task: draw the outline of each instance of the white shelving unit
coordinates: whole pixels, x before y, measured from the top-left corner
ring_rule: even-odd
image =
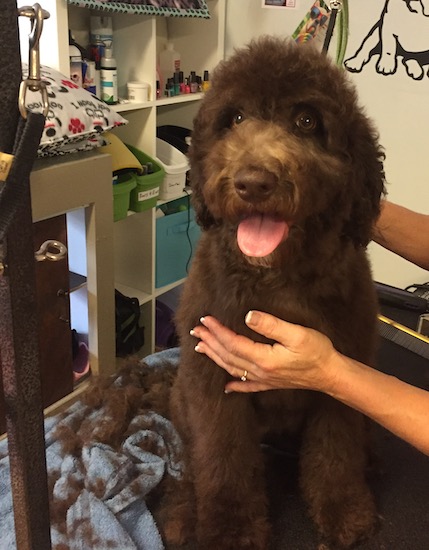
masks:
[[[140,80],[150,83],[149,101],[138,104],[125,103],[114,108],[130,121],[128,125],[117,129],[116,133],[122,140],[135,146],[151,156],[155,156],[157,125],[171,124],[190,128],[202,94],[193,94],[156,100],[156,74],[157,56],[168,41],[173,42],[175,49],[181,53],[181,68],[186,76],[192,69],[201,75],[205,69],[211,71],[224,56],[225,0],[207,0],[211,19],[113,14],[114,52],[118,68],[118,87],[120,97],[125,97],[127,81]],[[155,313],[156,299],[181,284],[183,279],[163,288],[155,288],[156,213],[154,209],[134,214],[114,224],[114,286],[126,295],[138,297],[141,305],[142,323],[145,327],[145,344],[141,353],[143,357],[155,350]],[[65,0],[52,0],[45,6],[51,14],[42,36],[41,57],[43,64],[49,65],[67,74],[69,69],[68,52],[68,28],[72,29],[75,39],[82,44],[88,44],[90,10],[67,5]],[[56,43],[53,48],[53,36]]]

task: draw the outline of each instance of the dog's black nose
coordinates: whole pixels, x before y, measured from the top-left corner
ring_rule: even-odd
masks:
[[[276,176],[267,170],[255,169],[242,169],[235,175],[234,184],[237,192],[242,199],[251,202],[257,202],[268,198],[274,191],[276,184]]]

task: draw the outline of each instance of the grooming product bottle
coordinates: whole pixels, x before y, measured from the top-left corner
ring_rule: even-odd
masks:
[[[89,92],[95,95],[99,94],[100,87],[100,83],[98,81],[98,88],[97,90],[96,72],[97,74],[95,63],[94,61],[84,60],[83,65],[84,69],[83,73],[83,87]]]
[[[70,78],[76,85],[82,87],[83,85],[82,60],[82,54],[70,31],[69,32],[69,49],[70,71]]]
[[[112,54],[112,48],[106,45],[103,56],[101,59],[101,99],[109,104],[114,104],[118,103],[117,73],[116,61]]]
[[[89,49],[90,53],[90,59],[95,62],[95,74],[94,78],[96,91],[96,95],[101,98],[102,91],[101,88],[101,60],[104,55],[105,47],[112,48],[113,46],[113,36],[112,17],[103,15],[101,16],[97,16],[91,15],[90,20],[90,45]]]
[[[174,45],[170,42],[166,44],[166,48],[159,54],[159,65],[160,71],[164,85],[168,82],[168,79],[173,77],[176,72],[180,71],[180,64],[181,60],[180,53],[174,50]]]
[[[105,46],[112,47],[113,41],[113,36],[112,17],[108,16],[95,16],[91,15],[90,20],[90,45],[100,44]],[[101,51],[101,57],[104,53],[104,51]]]

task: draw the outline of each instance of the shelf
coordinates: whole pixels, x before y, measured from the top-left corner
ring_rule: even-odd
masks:
[[[164,98],[158,99],[154,101],[140,102],[129,102],[119,103],[115,105],[109,105],[110,108],[116,112],[121,113],[140,110],[150,108],[154,106],[159,107],[170,105],[180,104],[193,102],[198,101],[204,96],[204,93],[194,93],[192,94],[186,94],[178,96],[168,98]]]
[[[134,297],[138,299],[140,305],[144,305],[146,303],[150,302],[152,298],[151,294],[149,294],[141,290],[116,282],[115,286],[117,290],[126,296],[130,297]]]
[[[84,276],[74,272],[70,272],[69,275],[69,291],[70,293],[78,290],[83,287],[87,285],[87,278]]]
[[[190,128],[204,94],[200,92],[156,99],[157,56],[170,40],[181,54],[181,69],[186,75],[193,71],[202,75],[205,70],[213,71],[224,55],[226,0],[208,0],[210,19],[171,18],[148,16],[132,16],[122,13],[112,15],[113,24],[115,56],[118,68],[118,97],[127,98],[127,82],[132,81],[148,82],[150,89],[149,100],[142,102],[124,102],[110,107],[116,112],[120,113],[128,120],[128,124],[114,129],[114,133],[123,141],[131,144],[155,159],[157,126],[172,125]],[[149,354],[155,350],[156,315],[156,299],[183,284],[183,279],[156,289],[156,245],[157,211],[155,207],[141,212],[128,212],[127,216],[114,224],[110,217],[113,234],[113,247],[106,253],[113,262],[112,275],[114,287],[127,296],[137,298],[141,307],[141,325],[145,327],[145,343],[139,354]],[[88,44],[88,31],[90,24],[90,11],[76,6],[65,6],[64,0],[52,0],[51,22],[58,18],[56,48],[46,44],[54,54],[58,48],[60,63],[55,66],[65,73],[69,70],[68,28],[74,31],[77,40]],[[88,276],[88,289],[82,288],[91,300],[92,290]],[[100,318],[104,320],[106,316],[100,303]],[[185,197],[190,193],[185,191],[173,200]],[[158,200],[157,207],[170,201]]]
[[[192,193],[192,189],[189,187],[185,187],[181,194],[176,197],[171,198],[166,200],[162,200],[162,199],[157,200],[156,207],[162,206],[163,205],[174,201],[185,197],[189,197]]]
[[[146,109],[152,107],[154,103],[153,101],[149,101],[145,102],[129,102],[119,103],[115,105],[108,106],[114,111],[118,113],[123,113],[123,112],[139,110]]]
[[[173,97],[165,98],[161,98],[155,101],[156,107],[160,106],[171,105],[196,101],[200,100],[204,97],[204,93],[194,93],[190,94],[186,94]]]
[[[156,298],[162,295],[179,286],[185,282],[186,278],[184,278],[159,288],[155,288],[155,296]]]
[[[144,291],[125,285],[116,282],[115,286],[117,290],[126,296],[130,297],[134,297],[138,299],[141,306],[151,301],[152,295],[144,292]],[[186,278],[184,278],[159,288],[155,288],[154,296],[157,298],[177,287],[185,282]]]

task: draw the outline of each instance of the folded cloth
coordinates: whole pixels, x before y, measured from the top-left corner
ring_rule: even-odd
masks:
[[[110,413],[105,406],[93,409],[79,400],[64,413],[45,420],[45,440],[49,485],[52,489],[51,499],[51,526],[52,548],[76,550],[115,550],[162,550],[164,546],[152,515],[146,505],[145,498],[160,482],[165,475],[178,479],[182,476],[181,441],[174,427],[169,420],[153,411],[144,411],[131,418],[122,440],[111,445],[97,439],[98,427],[103,424]],[[0,550],[12,550],[16,548],[7,443],[5,439],[0,444]],[[178,361],[178,350],[167,350],[146,358],[142,368],[155,368],[162,362],[176,366]],[[63,434],[76,434],[75,445],[65,444]]]

